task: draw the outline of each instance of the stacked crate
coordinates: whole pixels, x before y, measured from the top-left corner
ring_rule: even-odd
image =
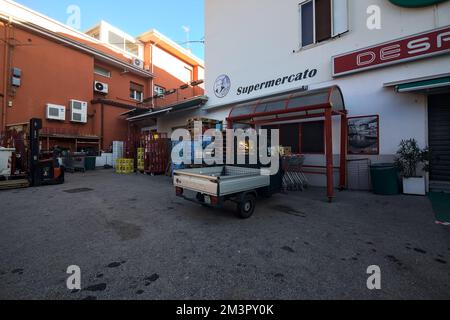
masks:
[[[116,162],[116,173],[121,174],[129,174],[134,173],[134,159],[119,158]]]
[[[145,148],[138,148],[137,151],[137,167],[138,171],[143,172],[145,171]]]
[[[195,122],[202,122],[202,134],[211,129],[217,129],[222,124],[220,121],[212,119],[204,118],[196,117],[198,118],[194,118],[188,119],[187,126],[187,130],[191,133],[191,137],[194,137],[195,133],[194,131],[195,127]]]
[[[149,132],[144,135],[144,169],[145,173],[150,174],[165,174],[169,161],[169,141],[166,134],[161,134],[153,133]]]
[[[117,160],[123,158],[124,150],[124,143],[121,141],[114,141],[113,144],[113,151],[112,164],[115,169],[117,165]]]

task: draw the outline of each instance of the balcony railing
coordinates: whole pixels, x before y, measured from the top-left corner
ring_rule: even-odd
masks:
[[[84,130],[76,128],[53,128],[45,127],[40,132],[41,136],[60,136],[75,137],[92,138],[96,138],[99,137],[90,130],[84,129]]]

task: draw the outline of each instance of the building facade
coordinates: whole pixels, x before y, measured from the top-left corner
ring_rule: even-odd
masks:
[[[347,187],[358,189],[369,188],[368,163],[392,162],[401,140],[415,138],[422,147],[430,146],[434,151],[430,180],[450,181],[450,95],[450,1],[438,1],[432,5],[410,8],[398,6],[387,0],[351,0],[221,1],[206,1],[206,90],[209,100],[202,112],[211,118],[226,120],[235,106],[250,107],[249,118],[260,116],[256,111],[264,107],[266,111],[275,105],[261,106],[269,100],[283,94],[288,96],[334,86],[339,87],[344,99],[349,128],[343,128],[339,119],[335,117],[329,137],[332,141],[333,167],[340,167],[341,139],[347,139]],[[278,121],[271,121],[270,127],[280,128],[281,144],[292,148],[292,152],[306,154],[306,165],[321,167],[327,166],[324,118],[284,120],[280,114]],[[319,174],[308,174],[309,182],[314,185],[326,185],[326,177]],[[334,182],[338,185],[339,173],[334,171]],[[313,101],[299,100],[300,104],[308,105]],[[265,127],[254,122],[255,127]]]
[[[155,30],[151,30],[138,37],[133,37],[103,21],[86,32],[80,32],[17,3],[7,0],[0,0],[0,73],[1,97],[0,131],[15,129],[20,131],[25,130],[31,118],[43,118],[42,148],[51,150],[55,145],[75,151],[110,151],[113,141],[126,141],[130,131],[130,122],[126,120],[127,115],[151,111],[203,94],[203,85],[198,80],[204,78],[204,67],[202,61]],[[140,128],[157,125],[154,121],[141,121]]]

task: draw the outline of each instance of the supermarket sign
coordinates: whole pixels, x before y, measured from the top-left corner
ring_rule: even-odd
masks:
[[[433,56],[446,54],[450,53],[450,26],[445,27],[403,38],[366,48],[332,57],[333,77],[337,77],[354,73],[406,62],[427,58]]]

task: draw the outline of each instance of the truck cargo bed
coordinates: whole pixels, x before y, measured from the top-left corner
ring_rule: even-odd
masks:
[[[229,166],[219,166],[215,167],[192,169],[178,170],[174,172],[174,186],[189,190],[198,192],[209,195],[220,197],[266,187],[270,186],[270,176],[262,175],[261,170],[252,168]]]

